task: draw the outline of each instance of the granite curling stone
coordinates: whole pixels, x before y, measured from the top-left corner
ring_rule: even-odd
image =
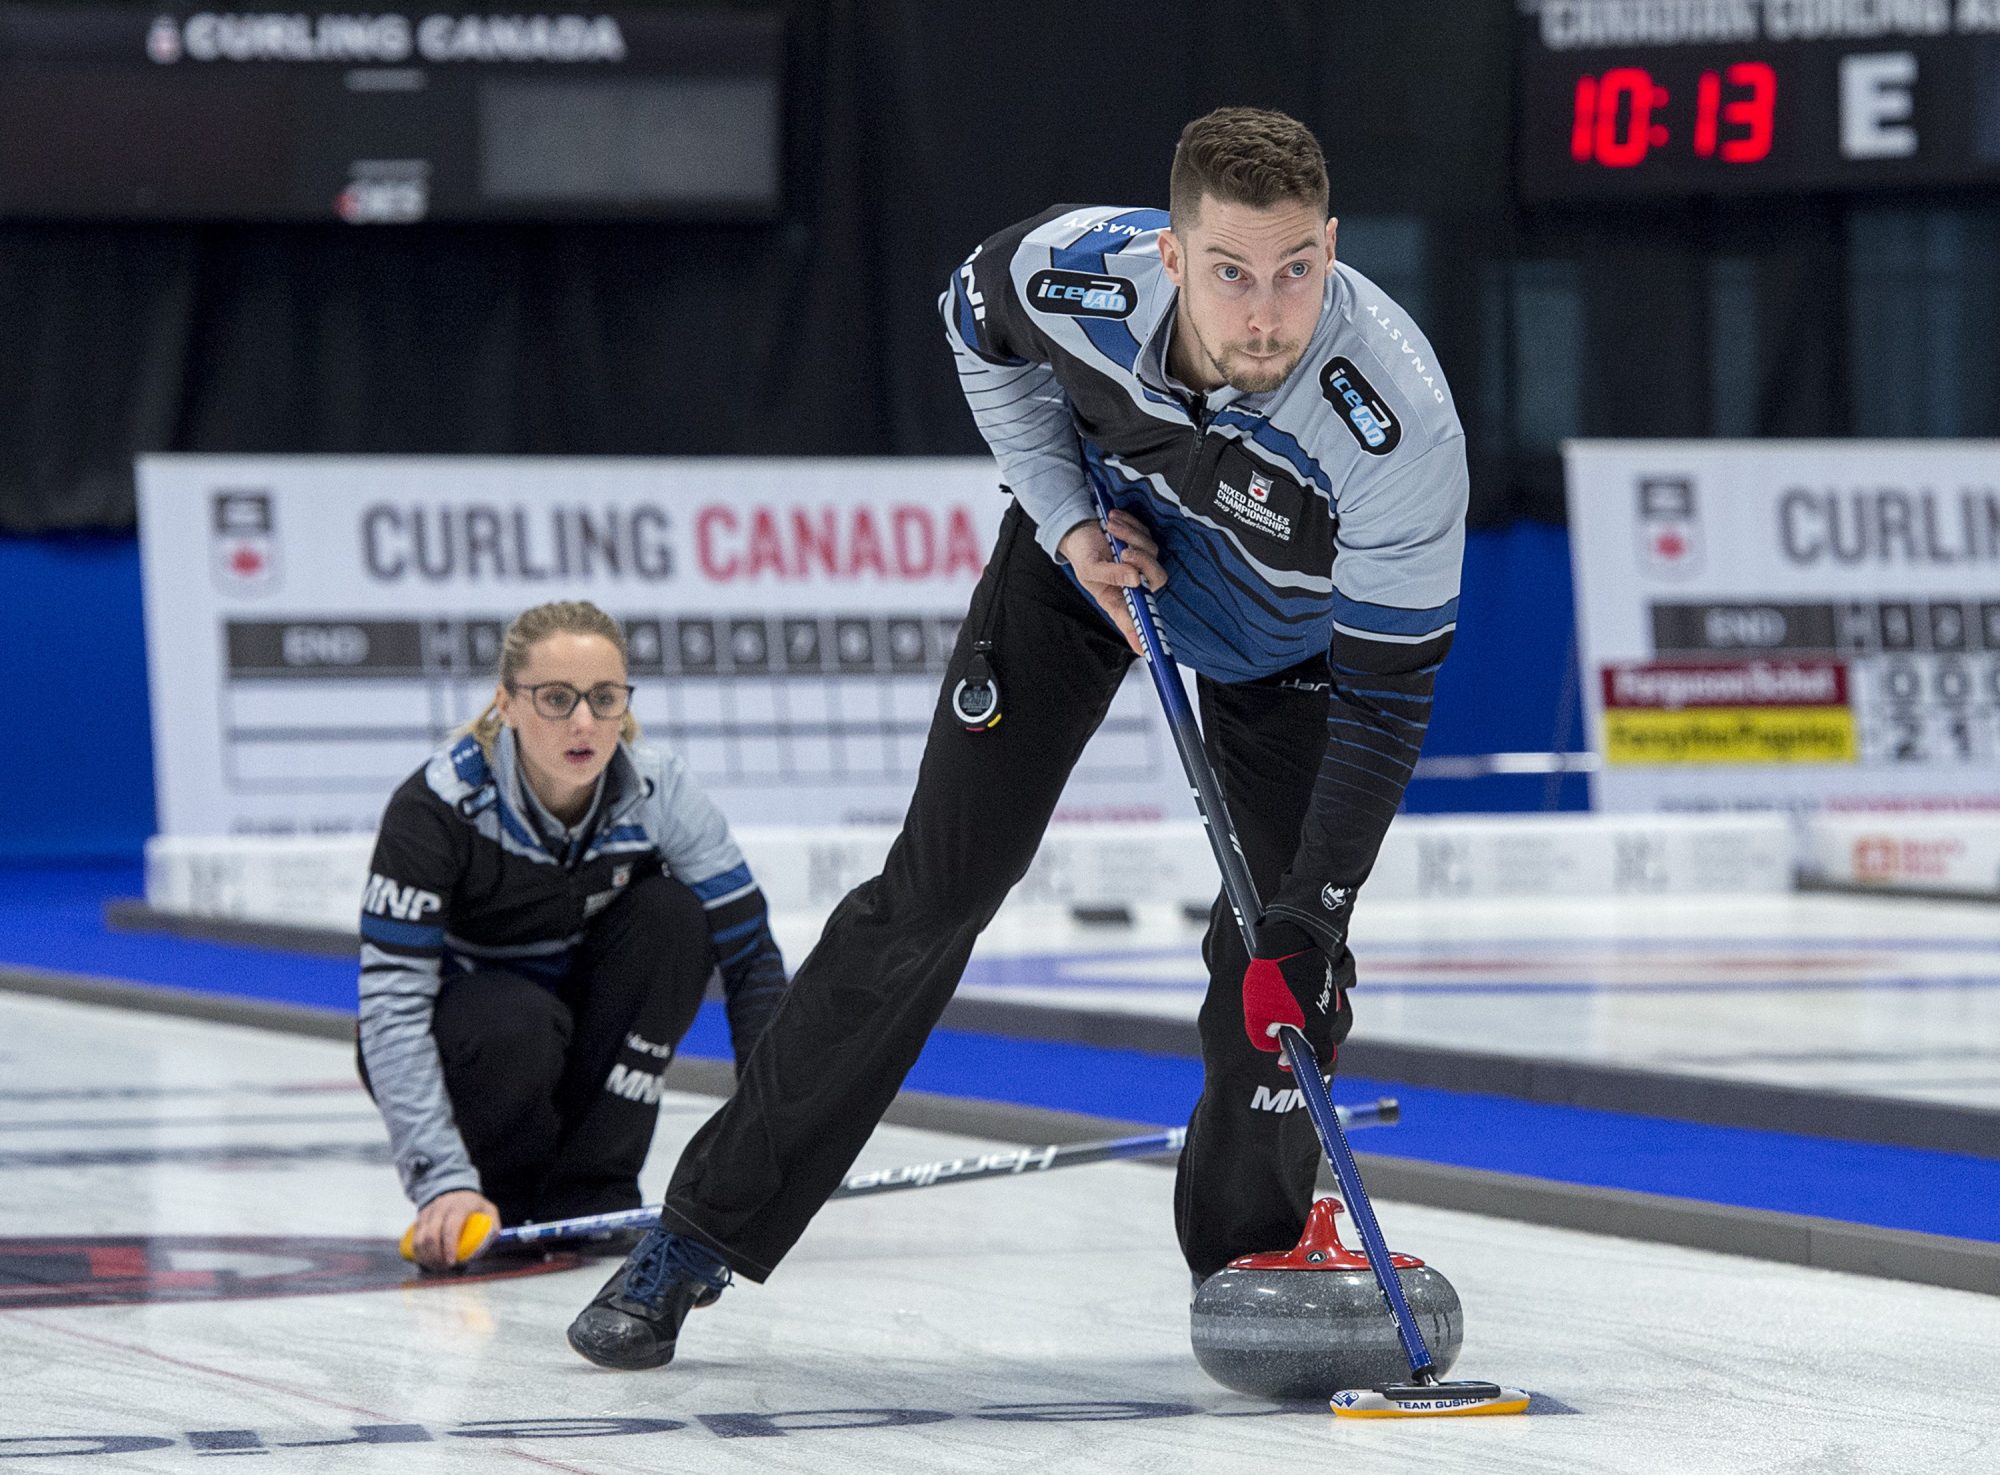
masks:
[[[1330,1196],[1315,1202],[1299,1242],[1293,1250],[1240,1257],[1200,1284],[1191,1307],[1191,1340],[1197,1361],[1214,1380],[1236,1391],[1273,1399],[1325,1399],[1337,1390],[1408,1380],[1411,1369],[1386,1301],[1364,1255],[1346,1248],[1337,1237],[1335,1218],[1344,1208]],[[1450,1370],[1463,1342],[1462,1309],[1456,1292],[1443,1274],[1410,1256],[1395,1254],[1391,1257],[1440,1377]]]

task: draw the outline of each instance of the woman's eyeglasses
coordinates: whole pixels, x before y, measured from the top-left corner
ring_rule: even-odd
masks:
[[[585,692],[565,682],[545,682],[531,685],[508,684],[510,690],[527,693],[538,713],[551,720],[565,720],[572,714],[580,701],[587,702],[591,715],[601,720],[619,718],[628,711],[633,687],[625,684],[599,683]]]

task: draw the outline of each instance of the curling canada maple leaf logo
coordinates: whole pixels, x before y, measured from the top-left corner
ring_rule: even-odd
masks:
[[[1649,574],[1680,578],[1693,573],[1701,566],[1702,545],[1695,482],[1690,476],[1661,476],[1640,477],[1636,487],[1636,540],[1642,569]]]
[[[279,571],[277,530],[273,495],[269,490],[218,490],[212,494],[210,531],[213,577],[218,587],[229,594],[262,594],[276,587]]]

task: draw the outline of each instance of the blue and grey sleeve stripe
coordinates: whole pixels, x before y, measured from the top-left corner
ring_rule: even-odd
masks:
[[[1352,599],[1335,588],[1332,594],[1333,617],[1336,626],[1342,633],[1366,639],[1388,640],[1398,643],[1417,643],[1435,638],[1455,628],[1459,600],[1454,597],[1440,605],[1422,609],[1411,609]]]
[[[704,909],[711,912],[755,891],[756,885],[747,864],[740,864],[729,870],[704,880],[689,883],[691,889],[703,904]]]
[[[410,950],[433,952],[442,950],[445,930],[440,926],[430,926],[400,921],[364,911],[360,921],[360,935],[367,941]]]

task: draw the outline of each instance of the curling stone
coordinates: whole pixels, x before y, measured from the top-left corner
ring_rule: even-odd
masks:
[[[1330,1196],[1313,1204],[1302,1236],[1293,1250],[1242,1256],[1200,1284],[1191,1307],[1191,1339],[1197,1361],[1214,1380],[1236,1391],[1273,1399],[1325,1399],[1336,1390],[1408,1380],[1410,1369],[1391,1312],[1364,1255],[1341,1244],[1335,1222],[1343,1206]],[[1392,1253],[1392,1260],[1440,1377],[1449,1370],[1463,1343],[1460,1299],[1444,1275],[1414,1257]]]

